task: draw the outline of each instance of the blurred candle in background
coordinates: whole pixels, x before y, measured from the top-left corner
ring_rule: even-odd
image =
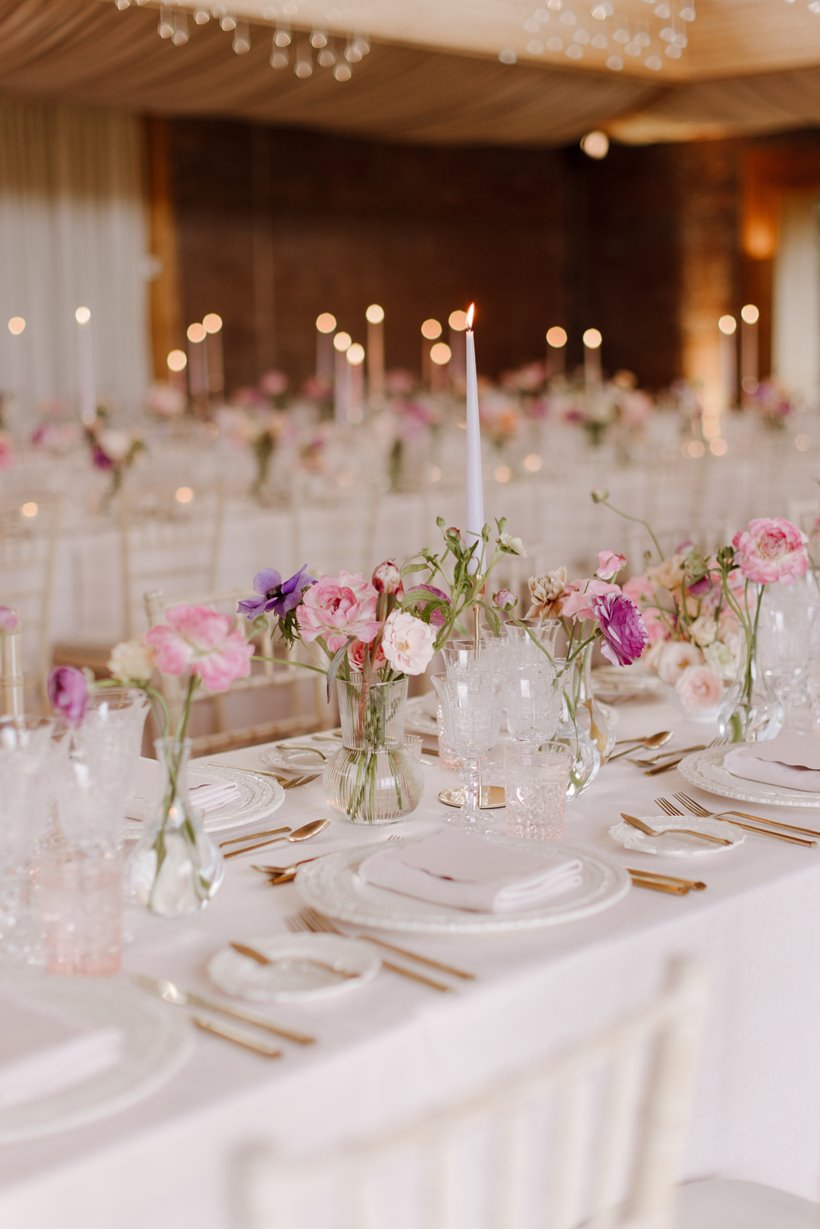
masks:
[[[564,375],[566,371],[566,348],[568,337],[565,329],[558,325],[549,327],[545,336],[547,345],[545,378],[548,382],[553,377]]]
[[[223,343],[222,337],[223,321],[219,314],[212,312],[203,316],[202,325],[207,335],[205,346],[206,372],[207,388],[210,395],[220,398],[224,393],[225,389]]]
[[[753,394],[758,389],[759,373],[759,309],[754,304],[746,304],[741,309],[741,337],[740,341],[741,357],[741,390],[747,396]]]
[[[366,308],[367,334],[367,352],[368,398],[371,405],[379,405],[383,402],[385,387],[385,346],[384,327],[385,311],[379,304],[371,304]]]
[[[461,388],[464,379],[466,359],[466,346],[465,335],[467,327],[467,313],[460,309],[451,312],[448,318],[449,334],[449,343],[451,351],[450,372],[450,378],[453,385]]]
[[[188,363],[187,354],[182,349],[174,349],[169,352],[166,359],[166,363],[169,374],[169,382],[175,387],[187,395],[187,384],[185,374]]]
[[[337,424],[343,426],[347,424],[350,395],[350,367],[346,358],[346,353],[352,343],[351,335],[344,331],[338,331],[333,338],[332,344],[335,351],[334,395],[334,416]]]
[[[440,322],[433,318],[428,318],[421,325],[422,344],[421,359],[422,368],[421,373],[421,382],[423,387],[429,388],[431,384],[432,366],[430,354],[431,344],[440,338],[443,330]]]
[[[334,372],[334,362],[333,335],[337,326],[337,319],[332,313],[324,312],[317,316],[315,323],[316,331],[316,359],[315,374],[318,381],[329,384],[333,378]]]
[[[466,517],[465,528],[467,535],[480,540],[484,522],[483,476],[475,342],[473,328],[475,305],[471,304],[467,314],[466,351]]]
[[[9,319],[7,327],[9,335],[8,347],[9,361],[7,379],[0,381],[0,396],[4,393],[10,394],[15,405],[18,409],[25,401],[25,371],[23,334],[26,328],[26,320],[21,316],[14,316]]]
[[[583,333],[584,355],[584,372],[586,386],[588,390],[601,384],[602,380],[602,334],[597,328],[589,328]]]
[[[737,401],[737,320],[731,315],[727,314],[720,317],[718,327],[720,335],[719,340],[720,387],[721,391],[720,406],[721,411],[734,408]]]
[[[445,342],[440,341],[433,344],[430,351],[431,365],[431,387],[434,392],[447,392],[449,381],[448,369],[452,358],[452,348]]]
[[[96,392],[91,323],[91,310],[86,306],[78,306],[74,313],[77,326],[78,392],[80,418],[84,424],[91,425],[96,419]]]
[[[204,345],[207,333],[203,323],[195,322],[188,326],[186,334],[188,345],[188,375],[191,400],[200,400],[207,397],[208,389],[207,358]]]
[[[357,342],[352,342],[347,349],[344,356],[348,366],[348,380],[349,400],[347,410],[348,421],[354,423],[359,422],[363,419],[365,397],[364,374],[364,366],[366,354],[364,346]]]

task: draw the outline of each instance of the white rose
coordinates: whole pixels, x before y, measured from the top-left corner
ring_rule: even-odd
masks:
[[[146,682],[150,679],[154,669],[153,653],[141,638],[117,644],[112,650],[107,667],[112,676],[122,681]]]
[[[382,650],[387,661],[392,668],[404,674],[415,675],[422,674],[434,655],[435,628],[410,614],[405,612],[394,611],[385,622],[382,643]]]
[[[687,668],[703,664],[703,655],[698,647],[684,642],[670,642],[665,644],[658,662],[657,671],[660,678],[668,684],[675,685],[680,677]]]
[[[711,616],[702,614],[690,626],[690,634],[693,641],[701,648],[705,648],[715,640],[717,633],[717,628],[715,619]]]
[[[719,673],[707,666],[699,665],[686,668],[676,682],[676,691],[686,712],[693,715],[713,712],[720,704],[723,692],[723,683]]]
[[[714,670],[725,680],[733,678],[737,668],[739,641],[734,637],[734,643],[721,640],[716,640],[704,650],[704,657],[706,664]]]

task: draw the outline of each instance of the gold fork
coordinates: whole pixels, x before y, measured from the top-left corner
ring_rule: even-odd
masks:
[[[640,818],[621,812],[621,817],[625,823],[646,835],[657,838],[669,835],[685,834],[705,841],[709,843],[725,846],[731,845],[731,841],[711,834],[683,828],[656,830]]]
[[[677,792],[674,796],[677,802],[681,804],[691,813],[697,816],[704,817],[722,818],[726,816],[734,816],[758,823],[784,829],[789,832],[816,837],[820,837],[820,831],[769,819],[756,815],[729,809],[716,812],[709,811],[693,798],[683,792]]]
[[[475,975],[438,961],[371,936],[351,936],[340,930],[328,919],[309,907],[305,907],[296,915],[285,920],[289,930],[337,934],[350,938],[354,937],[363,939],[386,950],[442,972],[467,980],[473,980]],[[401,974],[430,985],[436,989],[450,991],[452,987],[399,965],[384,962],[384,967]]]
[[[780,840],[787,843],[799,845],[805,847],[814,847],[817,842],[804,839],[800,837],[769,830],[748,824],[742,823],[735,819],[716,817],[719,822],[724,822],[750,832]],[[686,814],[666,798],[660,797],[655,800],[656,805],[669,816],[680,817]]]

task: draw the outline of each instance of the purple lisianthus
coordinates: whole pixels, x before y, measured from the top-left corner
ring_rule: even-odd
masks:
[[[610,592],[593,598],[591,603],[602,634],[601,651],[606,658],[616,666],[628,666],[640,658],[649,641],[647,629],[638,607],[632,600],[621,593]]]
[[[264,613],[274,613],[280,617],[284,617],[301,603],[303,591],[316,582],[306,571],[307,565],[303,565],[293,576],[283,581],[280,573],[274,569],[263,569],[254,576],[253,583],[254,592],[260,596],[241,600],[238,604],[237,611],[245,615],[251,621]]]
[[[105,471],[109,471],[114,468],[114,463],[112,459],[98,444],[94,444],[92,452],[92,463],[95,468]]]
[[[53,712],[64,719],[69,726],[76,728],[82,723],[88,706],[88,685],[85,675],[78,669],[71,667],[54,667],[49,674],[47,682],[47,693]]]
[[[412,610],[423,620],[436,627],[444,626],[446,619],[443,608],[451,605],[449,595],[437,587],[425,584],[415,586],[406,593],[404,605],[406,609]]]

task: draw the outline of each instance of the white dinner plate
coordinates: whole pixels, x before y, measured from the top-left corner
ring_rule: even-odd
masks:
[[[730,773],[724,765],[725,756],[734,748],[730,745],[711,748],[688,756],[678,765],[678,771],[690,784],[725,799],[749,802],[759,805],[782,806],[802,808],[820,808],[820,793],[803,791],[744,779]]]
[[[292,741],[284,741],[259,750],[259,758],[264,766],[278,771],[295,773],[322,772],[328,761],[342,745],[341,737],[336,735],[322,734],[301,736]]]
[[[193,1033],[183,1013],[173,1010],[119,978],[103,980],[40,976],[2,983],[0,992],[13,993],[16,1005],[63,1019],[70,1025],[88,1032],[116,1033],[119,1042],[115,1060],[75,1082],[0,1109],[0,1144],[8,1144],[71,1129],[132,1106],[172,1078],[188,1057],[193,1046]]]
[[[610,836],[619,844],[628,849],[660,856],[683,857],[702,857],[728,852],[745,841],[745,832],[731,825],[715,820],[690,816],[674,818],[665,815],[639,816],[652,828],[664,833],[673,833],[680,827],[722,838],[732,843],[728,845],[720,845],[705,841],[684,834],[651,837],[623,822],[609,829]]]
[[[300,868],[296,880],[297,891],[305,903],[339,921],[380,929],[434,933],[439,932],[487,933],[532,929],[577,920],[611,907],[630,890],[630,878],[625,870],[591,851],[558,845],[538,845],[539,854],[557,859],[576,858],[581,862],[581,883],[537,908],[511,913],[498,914],[460,910],[407,897],[367,883],[358,873],[359,864],[373,851],[364,848],[342,851]],[[533,851],[532,841],[511,841],[503,843]]]
[[[253,1001],[304,1002],[345,994],[366,984],[376,976],[381,966],[381,959],[371,946],[363,942],[332,935],[280,935],[249,939],[247,944],[274,960],[275,964],[264,966],[230,948],[218,951],[208,964],[208,974],[216,986],[230,995]],[[329,964],[355,977],[343,977],[310,963],[311,959]]]
[[[207,833],[220,833],[234,828],[253,824],[269,818],[285,801],[285,791],[277,781],[251,771],[217,763],[210,763],[200,769],[201,774],[211,779],[218,778],[235,783],[239,797],[204,815],[203,826]],[[145,824],[139,821],[126,820],[125,839],[137,839],[145,832]]]

